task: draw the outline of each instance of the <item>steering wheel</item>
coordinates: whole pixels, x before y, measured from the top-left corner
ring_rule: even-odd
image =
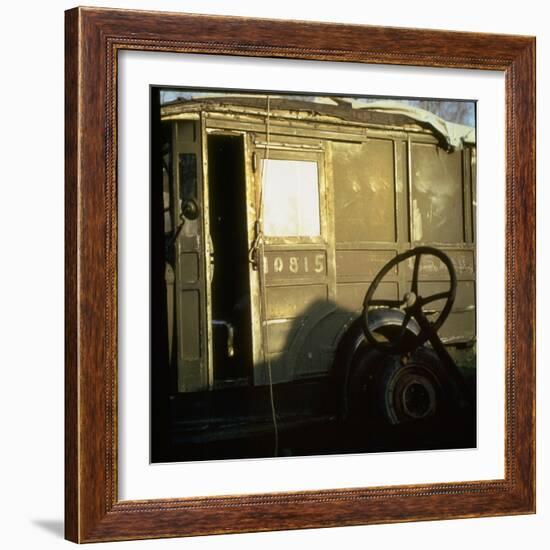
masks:
[[[362,317],[364,334],[369,343],[378,350],[389,354],[404,353],[411,351],[421,345],[434,336],[445,321],[451,311],[455,299],[457,283],[455,270],[451,260],[446,254],[436,248],[425,246],[420,246],[398,255],[386,264],[379,272],[371,284],[365,296]],[[446,291],[423,297],[419,295],[418,288],[419,270],[422,256],[434,256],[440,260],[447,269],[449,276],[450,288]],[[399,264],[414,256],[414,264],[410,291],[405,293],[402,300],[382,299],[374,299],[374,294],[384,277]],[[398,308],[403,310],[405,314],[403,321],[396,335],[389,335],[388,341],[378,341],[369,327],[369,310],[374,307],[379,308]],[[446,300],[443,308],[435,320],[428,320],[423,309],[425,305],[442,299]],[[415,319],[421,328],[419,334],[412,338],[407,333],[407,327],[411,318]]]

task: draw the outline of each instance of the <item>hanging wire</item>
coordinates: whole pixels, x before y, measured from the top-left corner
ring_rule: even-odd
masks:
[[[262,348],[263,362],[268,374],[269,392],[272,420],[274,433],[274,457],[278,456],[279,452],[279,433],[274,394],[272,368],[270,356],[267,351],[269,347],[268,343],[267,316],[267,306],[264,262],[263,262],[265,250],[264,246],[263,223],[263,187],[267,171],[270,149],[270,118],[271,114],[270,103],[270,96],[268,95],[266,100],[267,102],[266,117],[266,146],[265,155],[261,169],[261,179],[259,188],[258,207],[258,214],[255,226],[255,238],[250,251],[250,257],[252,262],[256,264],[259,273],[262,316],[262,338],[263,344]]]

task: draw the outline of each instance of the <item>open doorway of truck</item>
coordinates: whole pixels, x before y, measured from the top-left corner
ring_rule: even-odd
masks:
[[[244,141],[242,136],[216,134],[208,136],[208,178],[209,218],[211,245],[211,306],[212,318],[214,387],[237,383],[248,383],[252,374],[252,347],[250,303],[250,285],[248,269],[248,247],[246,181],[245,174]]]

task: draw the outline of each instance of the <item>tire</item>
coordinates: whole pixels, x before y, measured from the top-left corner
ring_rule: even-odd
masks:
[[[417,424],[445,420],[458,412],[458,394],[454,385],[445,374],[438,356],[429,348],[422,346],[408,356],[388,355],[366,346],[358,350],[352,364],[347,386],[349,418],[356,422],[374,421],[388,425]]]

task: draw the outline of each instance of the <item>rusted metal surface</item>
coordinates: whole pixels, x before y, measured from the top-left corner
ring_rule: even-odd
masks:
[[[162,106],[164,124],[182,128],[196,117],[203,123],[194,125],[203,147],[196,150],[198,166],[202,167],[200,183],[204,197],[200,219],[185,226],[178,240],[179,252],[176,261],[176,280],[180,290],[175,323],[180,360],[180,392],[211,388],[217,371],[212,362],[212,297],[209,286],[216,265],[212,263],[208,205],[209,163],[205,146],[210,136],[243,136],[244,176],[231,184],[245,187],[247,244],[254,253],[248,264],[249,288],[247,296],[234,302],[248,311],[251,321],[249,346],[252,365],[244,366],[255,385],[286,381],[329,374],[340,337],[361,309],[366,290],[380,268],[398,254],[419,244],[438,246],[452,258],[458,279],[456,303],[440,335],[445,343],[467,345],[475,341],[475,134],[467,129],[453,129],[464,134],[463,147],[449,152],[449,140],[443,136],[441,128],[409,113],[353,108],[345,102],[333,105],[273,97],[267,109],[266,97],[204,98]],[[435,258],[425,258],[420,267],[421,292],[436,293],[446,285],[445,271]],[[409,287],[413,268],[406,265],[389,273],[378,291],[382,297],[396,299]],[[298,187],[306,172],[314,190],[303,197]],[[174,219],[179,219],[182,197],[176,195]],[[436,315],[442,304],[431,304],[430,315]],[[261,246],[254,246],[260,230]],[[227,239],[232,239],[231,228],[227,227]]]
[[[335,225],[337,242],[377,242],[396,242],[396,210],[395,205],[396,195],[394,171],[393,144],[391,140],[373,139],[361,144],[337,143],[332,144],[333,158],[333,169],[332,176],[335,189]]]
[[[207,342],[204,336],[207,332],[206,314],[207,306],[206,302],[205,245],[205,233],[201,215],[194,220],[184,215],[183,206],[187,201],[194,201],[201,212],[204,208],[203,173],[201,161],[201,139],[200,126],[194,121],[181,120],[172,125],[171,157],[172,161],[171,172],[174,226],[183,224],[174,244],[176,327],[178,390],[183,392],[199,390],[209,386],[208,359]]]
[[[446,244],[464,241],[464,216],[462,166],[462,156],[461,151],[449,153],[434,145],[413,143],[411,156],[412,162],[412,214],[413,240],[417,242],[425,242]]]
[[[349,125],[368,125],[372,127],[380,127],[386,130],[397,128],[405,128],[411,131],[420,128],[428,129],[448,151],[466,144],[475,144],[475,131],[470,127],[445,121],[433,114],[395,101],[380,101],[375,103],[358,105],[352,98],[312,98],[302,100],[270,95],[270,116],[287,120],[339,122],[344,121]],[[168,104],[163,107],[163,114],[166,119],[176,119],[185,115],[186,111],[202,110],[218,114],[222,113],[251,120],[256,116],[266,116],[266,105],[265,96],[249,94],[242,96],[233,94],[228,102],[228,97],[207,97]]]

